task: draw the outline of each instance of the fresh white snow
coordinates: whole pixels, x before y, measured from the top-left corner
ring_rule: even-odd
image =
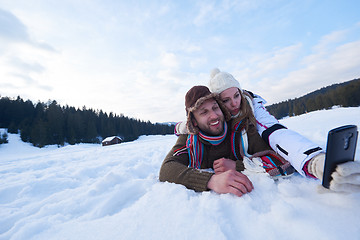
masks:
[[[220,195],[213,192],[197,193],[177,184],[158,182],[158,174],[162,161],[176,140],[176,136],[142,136],[137,141],[104,147],[93,144],[82,144],[62,147],[50,146],[40,149],[20,141],[19,135],[9,133],[9,143],[0,145],[0,239],[87,239],[262,239],[360,239],[360,194],[336,194],[319,190],[320,181],[304,178],[297,174],[288,179],[282,179],[276,182],[261,174],[249,174],[256,190],[240,198],[230,194]],[[314,112],[281,120],[288,127],[301,133],[322,146],[326,145],[327,132],[331,129],[346,124],[354,124],[360,127],[360,107],[358,108],[339,108]],[[358,140],[356,160],[359,160],[360,144]]]

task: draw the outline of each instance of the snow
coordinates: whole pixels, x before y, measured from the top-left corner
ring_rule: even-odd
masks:
[[[262,174],[248,174],[256,190],[240,198],[230,194],[219,195],[213,192],[197,193],[177,184],[158,182],[158,173],[163,159],[176,141],[176,136],[142,136],[137,141],[104,147],[94,144],[69,145],[64,147],[50,146],[40,149],[21,142],[18,134],[9,134],[9,143],[0,145],[0,239],[167,239],[360,239],[360,194],[338,194],[320,190],[320,181],[304,178],[297,174],[287,179],[282,179],[275,182]],[[360,127],[360,107],[356,108],[336,108],[329,110],[323,110],[281,120],[288,127],[301,133],[322,146],[326,145],[327,132],[331,129],[346,124],[355,124]],[[359,160],[359,141],[355,160]]]

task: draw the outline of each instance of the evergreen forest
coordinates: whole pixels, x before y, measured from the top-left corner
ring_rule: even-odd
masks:
[[[278,119],[289,116],[294,116],[317,110],[325,109],[329,109],[334,106],[349,107],[355,107],[360,106],[360,78],[338,84],[334,84],[330,86],[322,88],[301,97],[267,106],[266,109],[273,115]]]
[[[31,100],[24,101],[20,96],[16,99],[12,99],[5,97],[0,97],[0,128],[7,128],[9,133],[20,133],[22,141],[31,143],[35,146],[39,147],[56,144],[58,145],[84,143],[99,143],[103,139],[110,136],[120,136],[125,141],[132,141],[136,139],[141,135],[145,135],[170,134],[174,132],[174,125],[163,124],[147,122],[111,113],[107,114],[102,111],[95,111],[84,107],[80,109],[68,106],[62,107],[55,101],[50,101],[46,103],[39,102],[35,105]],[[1,142],[5,144],[7,135],[1,137]]]

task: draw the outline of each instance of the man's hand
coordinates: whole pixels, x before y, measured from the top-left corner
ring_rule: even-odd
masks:
[[[236,162],[233,160],[225,158],[221,158],[219,159],[214,161],[213,166],[213,168],[215,172],[215,174],[221,173],[225,172],[229,170],[236,170]]]
[[[254,187],[253,186],[251,182],[246,175],[243,174],[234,170],[229,170],[223,173],[215,174],[210,178],[207,187],[210,189],[220,194],[229,193],[231,193],[236,195],[240,197],[245,194],[252,191]]]

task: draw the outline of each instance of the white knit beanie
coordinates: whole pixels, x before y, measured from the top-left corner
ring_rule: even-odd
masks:
[[[216,93],[219,94],[223,91],[229,88],[234,87],[238,88],[242,93],[242,90],[238,81],[230,74],[226,72],[221,72],[218,68],[214,68],[211,72],[210,76],[209,87],[209,88],[212,93]]]

